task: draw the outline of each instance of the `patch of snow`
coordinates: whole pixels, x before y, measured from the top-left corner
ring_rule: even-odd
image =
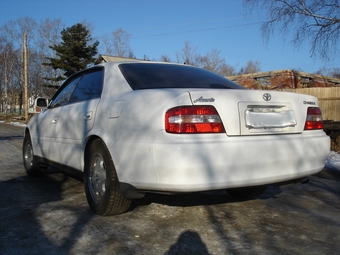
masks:
[[[9,124],[13,125],[18,126],[26,127],[27,125],[27,124],[19,122],[10,122],[0,121],[0,123]]]
[[[327,159],[326,160],[325,167],[331,169],[340,170],[340,154],[339,152],[331,151],[329,154]]]
[[[11,122],[8,124],[11,124],[17,126],[26,127],[27,125],[27,124],[19,122]]]

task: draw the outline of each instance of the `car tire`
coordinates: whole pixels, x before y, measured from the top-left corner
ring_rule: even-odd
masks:
[[[258,196],[259,196],[265,192],[268,186],[267,185],[263,185],[261,186],[257,186],[244,188],[234,189],[228,189],[227,191],[229,194],[230,195],[238,199],[243,199],[241,200],[254,198]]]
[[[106,146],[102,140],[96,139],[91,143],[86,151],[85,160],[84,179],[85,191],[88,203],[93,212],[99,215],[105,216],[121,214],[125,212],[130,208],[131,200],[126,198],[121,194],[119,182],[112,158]]]
[[[34,163],[34,154],[31,139],[30,134],[27,132],[26,132],[24,137],[23,144],[23,161],[25,170],[27,174],[28,175],[34,177],[39,177],[44,175],[45,173],[46,172],[42,169],[37,167]]]

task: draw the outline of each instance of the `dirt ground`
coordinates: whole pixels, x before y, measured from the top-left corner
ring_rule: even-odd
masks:
[[[238,201],[229,196],[225,191],[210,192],[169,196],[150,194],[139,200],[135,201],[131,210],[124,214],[110,217],[103,217],[93,214],[87,205],[82,182],[61,174],[50,174],[40,178],[33,178],[26,176],[22,163],[21,149],[24,128],[0,123],[0,254],[154,254],[326,254],[338,254],[340,249],[340,176],[339,172],[325,169],[320,174],[310,177],[308,183],[283,186],[270,186],[264,194],[254,200]]]

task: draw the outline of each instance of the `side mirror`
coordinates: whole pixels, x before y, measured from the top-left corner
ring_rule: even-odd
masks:
[[[49,103],[49,100],[45,98],[37,98],[35,101],[35,106],[41,108],[45,109],[45,107],[46,109]]]

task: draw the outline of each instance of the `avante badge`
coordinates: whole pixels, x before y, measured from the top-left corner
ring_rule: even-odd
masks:
[[[203,98],[203,96],[201,96],[201,97],[193,101],[194,103],[201,102],[199,103],[208,102],[213,102],[216,100],[213,98]]]

